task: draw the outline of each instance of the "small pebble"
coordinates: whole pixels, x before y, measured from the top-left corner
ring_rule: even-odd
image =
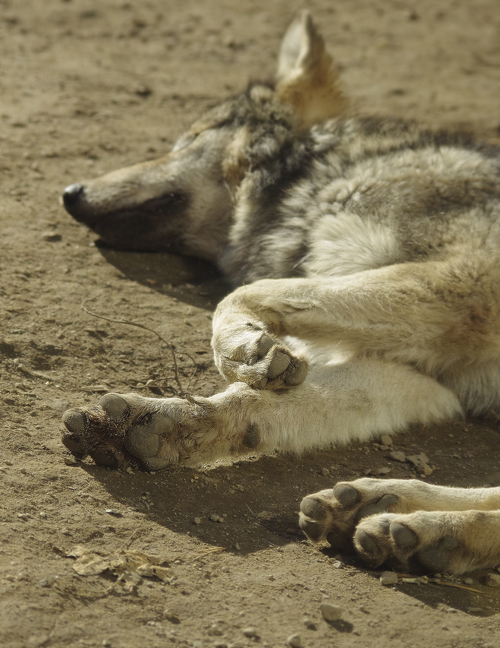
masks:
[[[330,622],[340,620],[342,615],[342,610],[339,606],[328,603],[322,603],[320,606],[320,610],[322,615],[325,620]]]
[[[169,609],[165,609],[163,613],[164,617],[170,622],[174,624],[180,624],[181,622],[179,616],[170,610]]]
[[[209,518],[212,522],[215,522],[220,523],[224,522],[224,518],[223,517],[218,515],[219,514],[211,514]]]
[[[305,627],[311,630],[317,630],[317,626],[311,618],[307,617],[305,617],[303,621],[304,621],[304,625],[307,626]]]
[[[387,435],[382,435],[380,439],[380,441],[383,445],[390,446],[393,444],[393,440],[391,436]]]
[[[202,521],[201,518],[197,517],[196,516],[193,520],[193,523],[196,525],[200,525]]]
[[[303,643],[300,634],[294,634],[287,638],[287,645],[291,648],[303,648]]]
[[[50,242],[57,242],[62,240],[62,235],[54,232],[47,232],[42,234],[42,240]]]
[[[400,451],[393,451],[389,453],[389,458],[393,460],[398,462],[405,463],[406,461],[406,457],[404,453]]]
[[[223,634],[223,630],[216,624],[212,624],[212,625],[208,630],[208,635],[213,636],[222,636]]]
[[[122,513],[116,509],[105,509],[105,511],[106,513],[115,517],[123,517]]]
[[[330,476],[330,472],[329,469],[324,467],[324,468],[321,469],[321,474],[326,477],[328,477]]]
[[[486,576],[485,580],[485,584],[490,587],[500,587],[500,574],[490,573]]]
[[[394,572],[388,571],[384,571],[386,572],[383,572],[380,578],[380,583],[385,586],[393,585],[398,583],[398,575]]]
[[[258,636],[258,632],[256,627],[250,626],[251,627],[244,628],[242,632],[245,636],[250,638]]]

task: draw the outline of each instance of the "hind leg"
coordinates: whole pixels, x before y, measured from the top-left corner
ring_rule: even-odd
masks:
[[[406,572],[421,571],[428,573],[438,573],[459,574],[476,569],[497,567],[500,563],[500,511],[470,511],[420,511],[405,515],[385,514],[375,515],[361,521],[354,534],[354,545],[360,557],[373,566],[378,566],[385,563],[392,567]]]
[[[453,573],[457,573],[484,566],[496,566],[500,561],[500,512],[500,488],[480,489],[465,489],[434,486],[415,480],[385,480],[364,478],[351,482],[340,482],[332,489],[307,496],[301,503],[300,525],[306,534],[315,542],[326,540],[335,548],[342,549],[354,546],[364,561],[377,566],[384,563],[411,571],[415,568]]]

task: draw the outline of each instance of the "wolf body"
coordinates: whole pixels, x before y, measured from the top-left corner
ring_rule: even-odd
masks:
[[[500,411],[500,150],[462,135],[436,132],[400,120],[350,117],[338,84],[337,71],[307,11],[292,23],[282,42],[275,84],[251,83],[246,92],[219,105],[194,124],[165,158],[123,169],[85,183],[70,185],[62,196],[68,212],[120,249],[176,251],[213,260],[238,287],[219,304],[214,317],[212,346],[217,367],[230,383],[227,390],[210,398],[149,399],[132,394],[107,394],[96,408],[66,412],[64,443],[77,457],[89,454],[102,465],[122,466],[133,457],[150,469],[161,469],[178,462],[199,463],[216,457],[277,449],[297,452],[393,433],[413,424]],[[301,506],[301,526],[313,541],[327,540],[339,548],[351,543],[370,564],[394,563],[406,569],[457,572],[500,564],[500,489],[450,489],[412,481],[362,479],[305,497]]]

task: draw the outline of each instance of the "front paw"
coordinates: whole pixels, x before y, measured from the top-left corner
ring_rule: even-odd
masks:
[[[308,371],[307,361],[292,354],[290,350],[273,336],[258,325],[248,322],[242,325],[235,325],[226,327],[215,333],[212,342],[214,353],[215,362],[219,370],[229,382],[242,381],[255,388],[274,390],[297,386],[304,381]]]
[[[62,436],[63,443],[78,459],[90,455],[98,465],[123,469],[130,465],[138,465],[151,470],[158,470],[186,460],[197,450],[202,438],[212,426],[209,405],[177,398],[165,399],[152,399],[133,394],[109,394],[103,395],[97,407],[67,410],[63,418],[65,429]]]

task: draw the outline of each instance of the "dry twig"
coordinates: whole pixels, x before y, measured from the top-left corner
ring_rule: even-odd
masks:
[[[81,307],[86,313],[94,317],[113,323],[134,326],[142,329],[154,334],[162,342],[167,346],[171,353],[174,369],[174,377],[179,390],[177,395],[181,397],[187,398],[188,394],[184,389],[180,380],[176,353],[173,345],[162,336],[155,330],[141,323],[130,320],[119,318],[110,318],[94,312],[86,307],[86,303],[95,300],[97,296],[83,301]],[[188,388],[197,370],[197,363],[191,355],[183,351],[180,355],[184,355],[192,361],[194,368],[189,380]]]

